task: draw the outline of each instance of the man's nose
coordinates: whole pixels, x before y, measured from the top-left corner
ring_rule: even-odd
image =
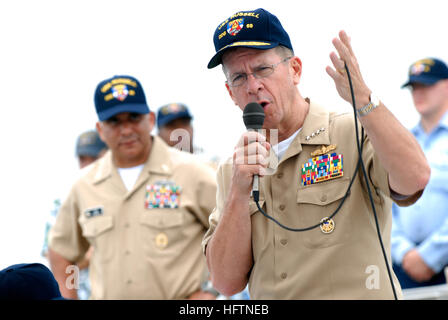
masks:
[[[252,74],[249,74],[247,77],[247,84],[246,82],[247,88],[247,93],[250,94],[257,94],[263,87],[261,79],[257,78]]]
[[[120,130],[123,135],[128,134],[132,132],[132,125],[131,121],[122,121],[120,124]]]

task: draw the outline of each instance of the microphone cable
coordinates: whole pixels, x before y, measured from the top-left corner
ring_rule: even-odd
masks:
[[[351,187],[358,173],[360,167],[361,167],[366,184],[370,202],[373,212],[377,233],[378,238],[384,259],[386,266],[395,301],[398,300],[394,283],[393,282],[392,276],[381,235],[379,224],[375,207],[364,163],[362,159],[362,151],[365,140],[359,141],[358,125],[355,99],[353,87],[349,70],[345,63],[344,67],[348,77],[354,115],[354,116],[357,150],[358,150],[358,161],[355,172],[351,180],[347,190],[344,196],[335,211],[326,219],[315,225],[304,228],[292,228],[284,225],[274,218],[266,213],[259,205],[259,191],[253,191],[253,199],[256,204],[259,211],[268,219],[274,222],[283,229],[294,232],[301,232],[311,230],[320,226],[336,215],[342,206],[350,192]],[[364,129],[362,126],[362,137],[364,137]]]

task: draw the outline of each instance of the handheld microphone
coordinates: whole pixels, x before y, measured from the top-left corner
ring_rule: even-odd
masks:
[[[243,111],[243,120],[247,130],[250,131],[254,131],[258,130],[262,128],[264,122],[265,114],[262,106],[256,102],[252,102],[247,104]],[[259,193],[259,177],[256,173],[253,178],[253,185],[251,193],[255,201],[258,201]]]

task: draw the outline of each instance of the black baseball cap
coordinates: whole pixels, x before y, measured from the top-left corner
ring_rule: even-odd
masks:
[[[129,112],[142,114],[146,114],[150,112],[143,89],[139,81],[133,77],[125,75],[118,75],[104,80],[97,85],[94,98],[96,110],[100,121],[104,121],[117,114],[125,112]]]
[[[240,11],[231,16],[218,25],[215,31],[213,39],[216,52],[208,64],[209,69],[213,68],[222,63],[222,56],[227,49],[235,47],[244,47],[264,50],[273,48],[282,45],[293,50],[291,42],[287,33],[283,28],[278,18],[266,10],[261,8],[251,11]]]
[[[417,83],[427,85],[432,85],[440,80],[444,79],[448,79],[448,68],[446,64],[442,61],[438,59],[434,58],[426,58],[417,61],[410,66],[408,74],[409,78],[407,82],[401,86],[402,88]]]
[[[52,273],[47,267],[39,263],[31,263],[27,264],[24,263],[12,265],[0,271],[0,300],[64,300],[60,293],[59,286]]]
[[[177,119],[183,118],[191,120],[193,118],[188,108],[185,104],[181,103],[170,103],[159,108],[157,116],[157,123],[158,129],[169,123]]]

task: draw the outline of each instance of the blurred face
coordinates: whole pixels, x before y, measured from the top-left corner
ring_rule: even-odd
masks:
[[[226,76],[228,80],[233,79],[240,74],[247,74],[247,81],[240,86],[232,87],[226,84],[227,89],[233,101],[242,111],[249,102],[257,102],[262,106],[265,112],[265,119],[263,127],[266,129],[277,129],[281,130],[283,126],[287,126],[292,114],[295,112],[296,102],[298,91],[296,87],[300,80],[301,72],[301,62],[299,58],[295,57],[281,63],[276,66],[273,73],[266,77],[258,79],[249,74],[268,66],[279,63],[286,57],[280,55],[276,49],[264,50],[259,50],[247,48],[237,48],[239,49],[226,53],[223,57],[223,64]]]
[[[180,118],[172,121],[160,128],[158,134],[169,146],[174,147],[178,147],[184,151],[193,152],[193,128],[191,124],[191,120],[187,118]]]
[[[115,164],[119,167],[123,168],[136,166],[145,163],[149,155],[152,144],[150,133],[153,128],[155,117],[153,113],[145,114],[129,113],[125,112],[114,116],[102,122],[97,122],[97,129],[101,138],[108,146],[112,153]]]
[[[78,161],[80,169],[84,168],[98,159],[102,156],[103,156],[107,149],[103,149],[98,155],[98,156],[95,157],[87,155],[82,155],[78,156]]]
[[[430,117],[431,115],[439,113],[448,99],[448,80],[442,80],[432,85],[425,85],[417,83],[412,84],[411,87],[412,97],[417,111],[424,117]]]

